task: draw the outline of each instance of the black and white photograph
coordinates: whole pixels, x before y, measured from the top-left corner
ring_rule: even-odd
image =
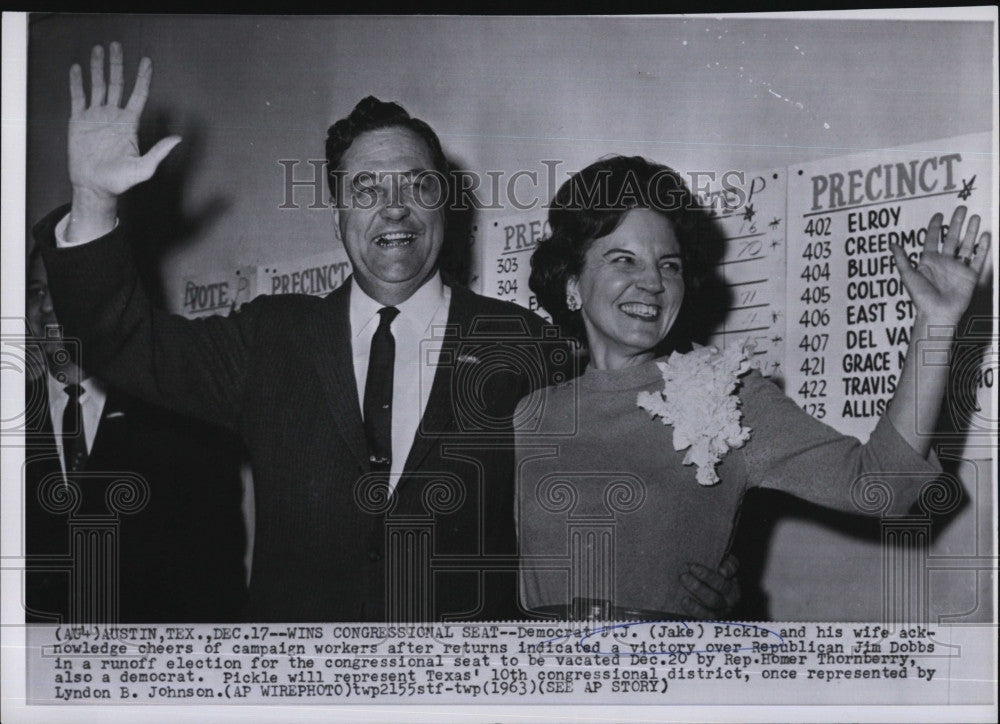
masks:
[[[997,8],[973,7],[715,15],[309,15],[3,14],[2,457],[4,721],[179,720],[202,717],[364,721],[464,717],[474,721],[631,720],[992,721],[997,716],[997,224]]]

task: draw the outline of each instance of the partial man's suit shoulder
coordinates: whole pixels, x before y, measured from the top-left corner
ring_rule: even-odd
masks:
[[[492,319],[498,322],[502,320],[509,320],[513,323],[519,323],[526,327],[532,336],[539,336],[544,328],[552,325],[537,314],[516,303],[508,301],[491,298],[460,287],[452,287],[452,293],[458,295],[458,302],[465,305],[473,314],[484,319]]]
[[[323,313],[328,307],[329,303],[325,298],[303,294],[262,294],[234,309],[234,314],[246,317],[258,317],[277,322],[282,320],[299,318],[303,315]]]

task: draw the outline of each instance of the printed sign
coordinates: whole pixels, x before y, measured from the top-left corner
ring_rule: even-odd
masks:
[[[963,204],[990,223],[990,135],[980,133],[893,151],[881,150],[791,167],[788,185],[789,230],[787,312],[787,393],[807,411],[842,431],[865,440],[893,396],[910,337],[915,310],[896,269],[890,246],[899,243],[912,261],[919,260],[928,223],[934,213],[943,212],[947,223],[955,206]],[[985,372],[976,383],[985,388]]]

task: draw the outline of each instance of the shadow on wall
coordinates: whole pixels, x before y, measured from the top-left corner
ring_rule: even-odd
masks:
[[[143,285],[156,306],[165,307],[164,290],[160,272],[162,259],[167,252],[179,250],[204,238],[209,228],[220,219],[232,205],[231,199],[222,193],[215,193],[194,205],[184,200],[194,172],[205,157],[203,123],[190,119],[179,132],[184,141],[176,146],[162,163],[152,179],[133,188],[122,197],[119,210],[121,221],[132,229],[135,242],[133,249]],[[140,151],[144,153],[159,140],[178,131],[167,112],[159,109],[147,109],[138,132]]]
[[[762,489],[755,489],[748,492],[742,506],[740,520],[733,539],[732,551],[740,561],[739,578],[742,598],[730,616],[733,620],[748,621],[772,621],[770,597],[762,585],[771,545],[771,539],[780,520],[794,520],[847,535],[853,540],[866,541],[878,546],[882,538],[880,518],[833,511],[796,498],[784,492]],[[955,507],[945,515],[931,515],[931,543],[970,503],[967,493],[963,495]],[[927,514],[916,504],[909,514],[922,517]],[[882,560],[874,554],[869,564],[880,567]],[[958,465],[943,462],[945,472],[955,474],[950,468]],[[831,581],[830,596],[839,595]],[[810,555],[810,551],[804,551],[802,555]]]
[[[445,221],[445,236],[440,259],[440,267],[443,274],[452,281],[466,288],[479,277],[472,271],[472,253],[473,231],[477,213],[473,207],[459,206],[455,180],[470,175],[462,161],[448,157],[448,175],[452,181],[449,190],[450,196]]]
[[[988,445],[995,445],[997,425],[989,410],[980,410],[976,394],[983,388],[995,390],[996,359],[988,360],[991,345],[997,342],[997,321],[992,307],[993,267],[987,267],[987,272],[977,289],[963,318],[958,325],[955,344],[952,352],[949,382],[935,429],[941,435],[953,440],[958,436],[959,431],[971,430]],[[984,362],[992,372],[991,376],[983,376]]]
[[[186,189],[195,170],[204,159],[203,125],[195,121],[189,121],[180,134],[185,139],[164,160],[153,179],[134,188],[122,197],[120,205],[121,220],[132,228],[137,242],[133,250],[146,291],[157,306],[166,307],[160,270],[162,259],[167,252],[177,251],[204,239],[209,229],[224,216],[233,205],[232,198],[223,193],[216,193],[194,205],[186,201]],[[476,219],[476,210],[470,207],[460,208],[454,203],[450,203],[446,215],[445,237],[441,254],[441,270],[452,281],[466,287],[473,281],[472,258],[473,229]],[[147,112],[151,119],[140,127],[139,136],[140,149],[144,152],[157,141],[177,131],[164,111]],[[462,173],[463,164],[449,160],[449,170],[453,176]]]

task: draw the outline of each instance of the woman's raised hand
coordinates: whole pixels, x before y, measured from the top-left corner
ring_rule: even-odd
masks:
[[[937,212],[930,221],[919,263],[913,266],[899,245],[892,245],[891,249],[903,283],[910,295],[916,309],[916,313],[930,323],[944,325],[954,325],[958,323],[969,304],[981,272],[989,255],[990,232],[979,234],[980,220],[978,215],[971,215],[963,233],[967,210],[965,206],[957,206],[942,242],[941,237],[943,215]]]

